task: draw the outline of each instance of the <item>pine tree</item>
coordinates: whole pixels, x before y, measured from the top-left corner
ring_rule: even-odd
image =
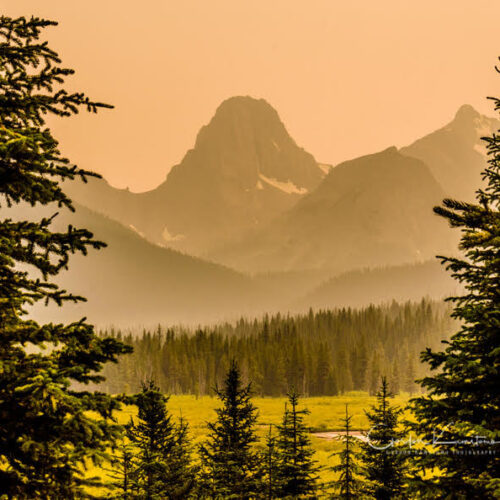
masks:
[[[400,449],[398,442],[404,437],[404,432],[398,428],[398,420],[403,410],[390,405],[390,399],[394,396],[390,391],[385,377],[383,376],[380,389],[377,394],[377,404],[372,406],[370,411],[365,411],[370,427],[367,437],[368,441],[360,445],[362,465],[361,474],[365,479],[365,494],[378,500],[399,499],[403,497],[406,467],[405,466],[405,456],[399,453]]]
[[[434,443],[432,449],[436,453],[418,457],[418,464],[428,470],[436,466],[438,473],[417,478],[416,485],[422,494],[442,499],[451,492],[455,498],[497,498],[500,494],[500,452],[498,443],[500,439],[500,214],[500,136],[497,132],[483,139],[487,146],[489,161],[483,175],[485,187],[477,191],[475,204],[446,199],[441,206],[434,209],[437,214],[447,219],[452,227],[461,229],[460,249],[464,254],[462,258],[440,258],[454,278],[465,286],[465,294],[448,299],[454,304],[453,317],[459,320],[462,326],[440,353],[427,349],[421,357],[436,372],[420,381],[428,394],[413,400],[413,408],[417,421],[415,428],[424,441],[432,442],[434,437],[449,444]],[[490,444],[469,444],[467,440],[489,440]],[[493,99],[496,111],[500,112],[500,99]]]
[[[185,498],[193,486],[193,474],[187,441],[187,428],[184,422],[176,426],[166,408],[168,398],[162,394],[153,381],[149,381],[144,384],[141,392],[129,399],[138,407],[138,422],[128,427],[127,431],[128,437],[135,450],[134,456],[133,487],[138,497],[150,500]]]
[[[289,497],[302,497],[313,496],[317,487],[317,476],[318,468],[313,458],[314,452],[311,446],[307,428],[304,423],[304,416],[309,413],[307,409],[298,410],[298,394],[292,390],[288,395],[288,405],[286,405],[282,423],[278,428],[279,436],[277,443],[278,463],[277,477],[278,476],[280,498]]]
[[[370,371],[366,373],[369,378],[368,383],[367,381],[367,386],[369,390],[369,394],[372,396],[376,395],[377,391],[378,381],[380,378],[381,371],[380,366],[380,356],[378,351],[373,353],[370,365]]]
[[[261,474],[263,486],[260,496],[264,498],[271,499],[277,498],[278,494],[277,461],[278,457],[277,452],[277,445],[276,438],[272,432],[272,425],[269,426],[269,431],[266,437],[265,448],[261,456]]]
[[[358,498],[363,486],[359,478],[360,468],[356,460],[356,456],[358,447],[354,437],[351,434],[351,423],[352,417],[348,412],[348,405],[346,404],[345,418],[342,419],[344,432],[341,438],[343,442],[343,447],[341,451],[336,454],[340,460],[339,464],[331,468],[332,471],[339,474],[339,479],[333,485],[334,489],[339,493],[333,497],[348,500],[353,500]]]
[[[88,250],[101,248],[104,244],[95,240],[89,231],[69,226],[66,231],[56,232],[53,225],[58,210],[73,210],[72,202],[61,189],[61,181],[96,175],[71,165],[59,152],[57,142],[45,124],[46,116],[68,117],[83,108],[93,112],[107,105],[93,102],[81,93],[68,93],[63,87],[65,78],[74,72],[61,66],[59,56],[40,37],[44,29],[57,23],[37,18],[12,18],[1,16],[0,23],[0,200],[3,213],[16,215],[15,209],[19,204],[32,220],[0,219],[0,475],[0,496],[23,498],[73,498],[84,490],[86,485],[99,483],[85,477],[85,464],[90,461],[98,465],[108,457],[107,450],[119,435],[121,428],[110,420],[112,411],[118,407],[117,401],[106,394],[72,390],[69,385],[102,382],[99,373],[104,363],[117,360],[118,354],[130,351],[119,340],[97,336],[92,326],[83,320],[70,324],[39,324],[26,316],[28,307],[39,301],[61,304],[85,300],[59,288],[52,279],[67,266],[72,253],[87,254]],[[95,411],[100,418],[88,414]]]
[[[416,372],[414,358],[409,354],[405,364],[406,368],[405,372],[404,387],[405,391],[412,395],[415,393],[416,385]]]
[[[216,393],[222,404],[221,408],[216,409],[217,420],[208,424],[209,434],[207,440],[200,448],[200,455],[202,463],[201,480],[202,494],[217,497],[226,497],[249,498],[255,495],[261,485],[259,481],[259,457],[253,446],[256,441],[255,430],[257,411],[251,400],[251,389],[250,385],[243,386],[237,364],[234,360],[230,365],[222,389],[216,389]]]
[[[134,485],[134,458],[132,445],[127,440],[123,439],[117,446],[115,451],[115,457],[111,462],[112,468],[105,468],[111,480],[107,486],[111,486],[113,493],[111,497],[126,500],[134,498],[133,483]]]
[[[396,395],[399,394],[400,390],[400,374],[399,363],[397,359],[394,359],[392,365],[391,372],[391,376],[389,380],[389,387],[391,388],[391,392]]]
[[[195,488],[195,484],[198,467],[193,465],[192,456],[192,445],[188,435],[189,428],[187,422],[181,417],[175,427],[175,442],[170,459],[171,466],[169,472],[169,477],[167,483],[169,487],[169,493],[166,498],[182,500],[190,496],[190,494]]]

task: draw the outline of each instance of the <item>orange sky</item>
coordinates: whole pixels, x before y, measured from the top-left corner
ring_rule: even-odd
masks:
[[[500,52],[500,0],[357,0],[141,0],[86,0],[82,2],[63,0],[2,0],[1,13],[12,16],[36,14],[60,21],[60,27],[50,29],[49,40],[67,65],[77,70],[70,87],[88,92],[91,97],[113,103],[117,109],[94,116],[82,116],[53,124],[55,135],[60,139],[64,153],[79,165],[102,173],[113,185],[138,191],[154,188],[193,145],[199,127],[208,122],[221,101],[236,94],[265,98],[276,108],[294,139],[321,162],[334,163],[395,144],[401,146],[449,121],[462,103],[470,103],[483,112],[492,114],[486,95],[499,95],[500,79],[492,69]]]

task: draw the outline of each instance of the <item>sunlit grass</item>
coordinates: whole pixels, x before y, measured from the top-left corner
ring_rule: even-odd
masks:
[[[307,408],[310,413],[305,419],[306,424],[313,432],[339,431],[342,427],[342,419],[345,414],[345,405],[348,405],[349,412],[352,416],[352,426],[354,430],[367,430],[369,426],[364,410],[369,408],[377,399],[362,392],[351,392],[341,396],[304,398],[300,400],[299,408]],[[167,406],[174,419],[182,416],[189,424],[189,428],[192,441],[196,449],[206,436],[207,432],[206,422],[216,419],[214,410],[221,404],[217,398],[207,396],[199,397],[188,395],[170,396]],[[258,410],[257,433],[260,439],[260,445],[269,429],[270,424],[275,425],[281,423],[286,397],[270,398],[257,397],[252,400]],[[337,440],[328,440],[311,435],[311,440],[315,453],[315,459],[321,468],[320,479],[323,483],[336,479],[328,469],[337,462],[331,455],[339,450],[342,444]],[[135,407],[125,407],[116,415],[119,422],[125,424],[136,414]],[[392,400],[394,404],[404,408],[409,400],[408,395],[399,395]],[[89,475],[105,475],[100,471],[91,467]]]

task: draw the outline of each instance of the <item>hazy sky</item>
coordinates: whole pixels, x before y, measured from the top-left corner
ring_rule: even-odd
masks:
[[[113,185],[139,191],[155,187],[193,144],[199,128],[208,122],[221,101],[235,94],[266,98],[277,110],[293,138],[321,162],[334,163],[393,145],[402,146],[449,121],[462,103],[470,103],[482,112],[493,113],[485,95],[500,95],[500,77],[492,70],[500,53],[500,0],[342,0],[141,0],[85,0],[1,0],[1,13],[14,16],[35,14],[60,21],[59,27],[50,29],[48,38],[65,63],[77,71],[69,86],[86,91],[91,97],[114,104],[117,109],[94,116],[82,116],[53,124],[64,153],[81,166],[101,172]]]

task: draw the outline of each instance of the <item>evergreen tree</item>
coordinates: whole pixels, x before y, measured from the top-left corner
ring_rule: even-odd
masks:
[[[421,494],[442,499],[451,492],[455,498],[498,498],[500,494],[500,451],[498,443],[500,439],[500,214],[500,135],[495,132],[492,136],[483,138],[487,146],[489,161],[483,175],[485,187],[477,191],[476,204],[445,199],[442,206],[434,208],[437,214],[446,218],[452,227],[461,229],[460,249],[464,254],[462,258],[440,258],[454,278],[465,286],[465,294],[448,299],[454,303],[453,317],[460,321],[461,328],[439,353],[428,348],[421,356],[436,373],[422,379],[420,383],[427,391],[427,395],[414,399],[413,408],[417,422],[414,429],[427,442],[437,436],[439,442],[448,444],[434,443],[433,454],[417,458],[418,464],[429,471],[436,466],[438,473],[417,478],[416,484]],[[496,111],[500,112],[500,99],[493,99]],[[475,445],[465,442],[469,439],[480,441]]]
[[[216,393],[222,404],[221,408],[216,409],[217,420],[208,424],[209,434],[207,440],[200,448],[200,455],[202,463],[201,487],[204,495],[216,497],[226,497],[247,498],[254,497],[260,488],[259,479],[259,456],[252,448],[256,441],[255,430],[257,411],[251,400],[251,389],[250,385],[243,386],[237,364],[233,360],[227,373],[222,389],[216,389]]]
[[[353,385],[347,350],[345,345],[341,346],[341,350],[337,366],[337,378],[340,392],[344,393],[352,390]],[[342,343],[345,344],[345,341]]]
[[[361,390],[366,390],[366,379],[365,381],[368,366],[370,361],[366,347],[365,340],[363,337],[360,348],[353,360],[355,364],[355,370],[353,374],[354,378],[354,384],[356,389]]]
[[[105,105],[93,102],[81,93],[69,93],[63,88],[64,80],[74,71],[61,67],[58,55],[40,37],[44,29],[57,23],[36,18],[12,18],[1,16],[0,21],[0,202],[3,214],[16,216],[15,208],[18,204],[32,220],[1,219],[0,227],[0,496],[23,498],[73,498],[84,490],[85,485],[99,482],[85,478],[85,464],[89,461],[99,464],[108,457],[107,450],[119,435],[120,427],[109,420],[113,410],[119,406],[116,400],[104,394],[72,390],[70,384],[99,383],[102,379],[99,373],[104,363],[117,360],[117,356],[130,350],[116,339],[98,337],[92,327],[83,320],[69,324],[40,324],[26,317],[28,307],[39,301],[52,302],[61,305],[68,301],[78,302],[84,299],[58,288],[52,279],[63,269],[68,267],[69,255],[103,247],[89,231],[69,226],[66,231],[56,232],[53,225],[58,210],[73,210],[72,204],[61,188],[61,181],[96,175],[71,165],[59,152],[57,142],[45,124],[46,116],[68,117],[83,107],[94,112]],[[100,418],[88,414],[95,411]]]
[[[269,426],[269,431],[266,437],[265,449],[264,450],[261,457],[261,474],[263,486],[262,490],[261,497],[269,499],[278,498],[277,458],[278,460],[276,439],[272,432],[272,425]]]
[[[369,390],[369,394],[372,396],[376,395],[377,391],[378,383],[380,376],[381,369],[380,368],[380,360],[379,351],[373,353],[371,360],[370,367],[370,371],[366,373],[370,381],[366,384]]]
[[[134,458],[132,445],[123,438],[116,448],[115,453],[118,452],[118,455],[111,461],[112,467],[111,469],[106,469],[111,479],[109,485],[113,490],[112,498],[117,498],[125,500],[134,498],[133,484],[134,482]]]
[[[378,500],[400,499],[405,498],[403,494],[406,468],[404,455],[398,453],[398,441],[403,438],[404,432],[397,428],[402,409],[390,405],[390,398],[394,397],[390,391],[385,377],[383,376],[380,389],[377,394],[377,404],[372,406],[370,411],[365,411],[370,427],[367,437],[368,441],[360,444],[362,465],[361,474],[366,479],[365,494]]]
[[[358,448],[355,438],[351,435],[351,423],[352,417],[348,412],[348,405],[346,404],[345,418],[342,420],[344,433],[341,437],[343,444],[342,450],[336,454],[340,460],[339,464],[331,468],[332,471],[339,474],[339,479],[332,485],[337,493],[334,498],[353,500],[358,498],[362,489],[362,483],[359,478],[360,468],[356,460],[356,456]]]
[[[405,364],[406,368],[405,374],[404,387],[405,391],[412,395],[415,393],[416,385],[416,372],[414,358],[409,354]]]
[[[198,467],[193,464],[192,455],[192,445],[188,435],[189,427],[186,421],[181,417],[175,427],[175,442],[170,459],[171,466],[169,472],[168,482],[170,490],[166,498],[183,500],[191,495],[195,488],[195,484]]]
[[[399,394],[400,390],[400,373],[399,364],[398,360],[394,360],[392,366],[391,371],[391,375],[389,383],[389,387],[391,388],[391,392],[395,395]]]
[[[313,459],[314,451],[311,446],[308,431],[303,421],[305,415],[309,413],[308,409],[298,410],[298,394],[294,390],[288,394],[288,404],[285,408],[282,424],[278,426],[279,436],[277,443],[278,463],[279,498],[290,497],[302,497],[313,496],[317,487],[317,465]]]
[[[137,497],[152,500],[185,498],[193,487],[193,473],[187,440],[187,427],[183,421],[177,427],[173,422],[166,408],[168,398],[163,395],[152,381],[143,384],[142,391],[130,399],[138,407],[138,422],[131,425],[126,430],[131,443],[135,449],[133,479],[132,483]]]

